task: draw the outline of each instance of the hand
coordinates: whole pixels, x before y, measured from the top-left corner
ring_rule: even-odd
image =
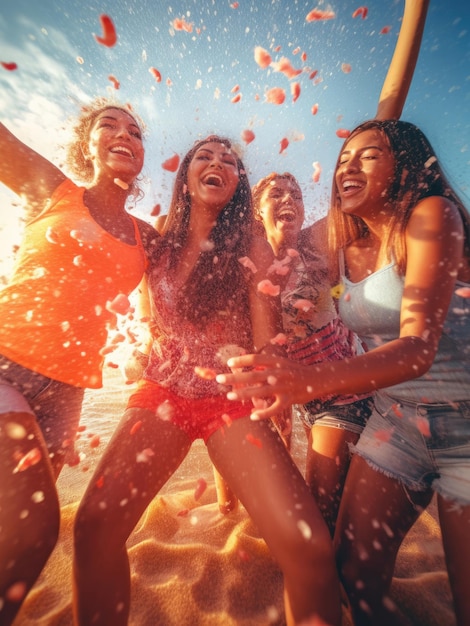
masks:
[[[233,386],[235,388],[227,394],[228,399],[235,400],[253,399],[255,408],[251,415],[251,419],[263,419],[277,415],[292,404],[304,404],[315,397],[311,382],[314,376],[311,367],[303,365],[285,358],[260,354],[251,354],[229,359],[227,364],[235,372],[231,374],[220,374],[215,378],[219,383]],[[257,399],[264,399],[274,397],[274,402],[266,407],[259,407]],[[251,368],[248,372],[245,368]]]

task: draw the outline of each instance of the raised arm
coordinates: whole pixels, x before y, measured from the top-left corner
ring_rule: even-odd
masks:
[[[34,205],[41,209],[56,187],[65,179],[65,175],[53,164],[18,139],[13,133],[0,123],[0,152],[3,156],[2,165],[0,169],[0,181],[28,203],[30,207]]]
[[[400,119],[417,61],[422,37],[424,29],[429,0],[405,0],[404,14],[397,42],[387,74],[384,81],[375,118],[380,119]]]

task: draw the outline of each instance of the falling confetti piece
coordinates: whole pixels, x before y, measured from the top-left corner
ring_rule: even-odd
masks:
[[[274,345],[286,345],[287,341],[287,336],[283,333],[278,333],[275,337],[270,340],[270,343]]]
[[[215,379],[217,374],[216,373],[213,369],[200,366],[195,366],[193,371],[197,374],[196,375],[203,379],[208,380],[213,380]]]
[[[346,73],[350,73],[352,69],[351,65],[347,63],[342,63],[341,68],[342,72],[348,74]]]
[[[307,54],[306,52],[302,52],[301,57],[301,59],[304,63],[307,59]]]
[[[293,102],[296,102],[300,95],[301,89],[300,84],[297,82],[295,82],[290,84],[291,92]]]
[[[190,510],[188,509],[181,509],[177,514],[178,517],[185,517],[189,514]]]
[[[313,170],[312,179],[314,183],[318,183],[320,179],[322,169],[320,164],[318,161],[314,161],[316,162],[313,162]]]
[[[390,429],[386,429],[378,430],[374,433],[374,437],[379,441],[386,443],[390,440],[393,434],[394,429],[392,428]]]
[[[125,294],[118,294],[110,303],[108,300],[106,307],[107,310],[113,313],[123,315],[127,314],[131,306],[130,302],[128,298]]]
[[[280,154],[284,152],[287,148],[289,144],[289,142],[287,138],[283,138],[280,142],[280,148],[279,152]]]
[[[460,297],[466,298],[470,298],[470,288],[466,287],[462,287],[455,290],[455,294]]]
[[[269,102],[271,104],[283,104],[286,97],[286,93],[282,87],[273,87],[266,92],[266,102]]]
[[[239,93],[231,99],[232,104],[233,103],[237,103],[241,101],[241,97],[242,97],[240,93]]]
[[[239,263],[244,267],[250,269],[253,274],[257,273],[258,270],[256,266],[253,262],[249,257],[245,256],[238,259]]]
[[[423,416],[416,416],[415,421],[416,425],[421,434],[425,437],[431,437],[431,434],[430,427],[428,419]]]
[[[252,434],[251,433],[247,433],[245,437],[246,440],[253,445],[261,449],[262,447],[262,442]]]
[[[248,129],[246,129],[242,131],[241,136],[242,140],[248,145],[250,143],[255,139],[255,135],[254,132]]]
[[[178,168],[179,164],[180,158],[178,154],[174,154],[174,155],[162,163],[162,168],[167,171],[172,172],[176,172]]]
[[[366,19],[368,12],[368,8],[364,6],[360,6],[362,7],[359,7],[353,12],[352,17],[355,18],[361,15],[362,19]]]
[[[385,26],[380,30],[380,34],[388,34],[391,30],[391,26]]]
[[[239,3],[237,2],[233,2],[235,3],[230,4],[230,6],[232,9],[236,9],[239,8]]]
[[[350,133],[350,131],[346,129],[341,128],[336,131],[336,136],[339,138],[345,139],[349,137]]]
[[[78,56],[76,58],[77,63],[82,64],[84,63],[84,59],[82,57]]]
[[[6,592],[5,596],[8,601],[17,603],[23,600],[26,594],[27,590],[26,583],[21,581],[15,583],[8,588]]]
[[[313,308],[314,308],[314,304],[310,301],[306,299],[299,299],[294,303],[293,307],[300,310],[304,312],[307,312]]]
[[[125,181],[123,181],[119,178],[114,178],[114,180],[113,182],[118,186],[124,190],[128,190],[129,186]]]
[[[13,473],[23,472],[24,471],[40,462],[42,455],[40,448],[35,447],[25,454],[19,461],[13,471]]]
[[[316,115],[318,113],[319,107],[318,103],[317,103],[313,105],[311,110],[312,114],[312,115]]]
[[[307,14],[306,18],[305,18],[307,22],[326,20],[334,19],[336,16],[333,11],[325,11],[318,9],[314,9]]]
[[[172,23],[174,29],[178,31],[184,31],[190,33],[192,32],[193,28],[193,23],[191,23],[187,22],[184,18],[175,18]]]
[[[267,68],[271,64],[272,58],[270,54],[263,48],[257,45],[254,50],[254,57],[257,64],[263,69]]]
[[[16,63],[14,62],[0,62],[1,66],[5,69],[9,71],[13,71],[17,69],[18,67]]]
[[[221,418],[228,427],[230,427],[232,423],[232,420],[228,414],[222,414]]]
[[[102,475],[96,480],[95,484],[97,488],[101,489],[104,485],[104,476]]]
[[[278,62],[271,63],[273,70],[277,72],[283,73],[289,80],[301,74],[303,70],[294,68],[291,63],[286,57],[282,57]]]
[[[278,296],[280,293],[280,285],[274,285],[268,278],[259,282],[257,286],[257,290],[261,293],[267,295],[274,296]]]
[[[155,454],[153,450],[149,448],[145,449],[136,455],[136,461],[141,463],[143,462],[145,463],[150,462],[151,458],[156,455]]]
[[[162,79],[162,77],[160,71],[154,67],[150,67],[149,70],[149,71],[154,77],[156,81],[156,82],[160,83]]]
[[[204,478],[200,478],[197,480],[197,484],[194,493],[194,499],[197,501],[201,498],[207,487],[207,483],[205,479]]]
[[[318,70],[314,70],[310,73],[309,78],[311,80],[312,80],[317,76],[318,72]]]
[[[391,408],[396,416],[400,418],[403,418],[403,414],[401,410],[400,405],[396,403],[394,403]]]
[[[231,89],[231,93],[235,93],[239,91],[240,90],[240,86],[238,84],[236,85]]]
[[[101,440],[99,435],[93,435],[90,440],[89,444],[92,449],[99,447]]]
[[[120,83],[114,75],[109,75],[108,78],[113,84],[114,87],[117,91],[120,87]]]
[[[160,215],[161,211],[161,205],[157,203],[158,204],[155,204],[151,211],[150,215],[153,217]]]
[[[102,14],[99,19],[103,30],[103,37],[96,35],[95,36],[96,41],[102,45],[108,47],[112,47],[116,44],[117,40],[117,36],[114,25],[112,19],[108,15]]]

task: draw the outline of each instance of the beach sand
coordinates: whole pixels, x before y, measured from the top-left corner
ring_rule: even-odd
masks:
[[[152,503],[128,541],[132,578],[132,600],[129,626],[263,626],[284,624],[281,572],[243,508],[224,516],[218,510],[211,466],[204,445],[196,441],[183,464]],[[107,372],[104,389],[87,393],[81,424],[86,427],[76,445],[82,459],[78,466],[64,468],[58,484],[62,508],[62,521],[59,541],[46,567],[23,605],[15,626],[71,626],[71,562],[73,521],[79,500],[94,467],[121,414],[130,390],[117,372]],[[434,501],[413,528],[400,550],[391,594],[398,607],[402,626],[454,626],[455,622]],[[306,439],[298,426],[294,431],[292,453],[300,468],[304,467]],[[200,499],[195,501],[195,490],[200,477],[207,481],[208,486]],[[89,446],[93,435],[99,435],[101,444],[95,448]],[[350,616],[344,611],[343,626],[351,626]]]

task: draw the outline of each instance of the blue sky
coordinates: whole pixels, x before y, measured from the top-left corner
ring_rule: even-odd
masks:
[[[162,170],[161,163],[176,152],[183,155],[196,139],[215,132],[229,137],[240,145],[251,183],[273,170],[293,172],[302,185],[309,223],[326,213],[333,166],[342,143],[335,133],[338,128],[351,128],[375,114],[379,95],[396,42],[404,6],[403,0],[369,0],[367,19],[351,17],[361,3],[355,0],[310,1],[300,0],[158,0],[87,0],[80,2],[73,0],[3,0],[0,9],[0,61],[17,63],[15,72],[0,67],[0,112],[2,121],[34,148],[60,165],[61,153],[57,146],[66,139],[66,121],[85,102],[99,95],[111,95],[131,103],[147,124],[145,198],[135,207],[138,214],[148,218],[154,204],[168,205],[174,174]],[[431,0],[420,55],[402,118],[418,124],[429,137],[451,179],[470,208],[470,5],[459,0]],[[294,67],[305,71],[292,81],[272,68],[263,69],[254,61],[255,46],[266,48],[275,62],[286,56]],[[0,241],[9,243],[11,228],[16,229],[21,210],[3,192]],[[113,19],[118,37],[116,46],[109,48],[99,44],[93,34],[102,35],[99,16],[106,13]],[[286,89],[286,102],[281,106],[265,102],[265,92],[274,86]],[[307,23],[306,14],[314,8],[335,11],[335,19]],[[173,29],[173,19],[182,18],[192,25],[192,32]],[[247,127],[255,133],[255,140],[246,146],[239,135]],[[301,86],[300,97],[293,103],[289,88],[295,79]],[[322,171],[319,183],[312,181],[313,163],[320,162]],[[148,70],[155,66],[163,77],[159,84]],[[280,154],[280,140],[287,137],[289,147]],[[108,76],[113,74],[121,84],[117,91]],[[236,85],[242,98],[233,104]],[[317,80],[309,78],[310,70],[318,70]],[[343,72],[342,64],[350,64],[351,72]],[[318,104],[318,114],[312,115],[312,105]],[[387,34],[379,33],[385,25],[391,28]]]

